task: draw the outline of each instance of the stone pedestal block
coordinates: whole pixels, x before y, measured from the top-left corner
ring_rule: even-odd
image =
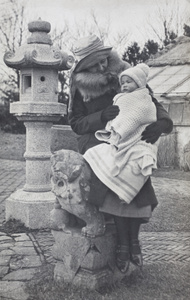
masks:
[[[43,228],[50,227],[50,213],[53,208],[55,200],[55,195],[51,191],[47,192],[28,192],[21,189],[10,195],[10,197],[6,199],[6,220],[13,219],[19,220],[24,223],[26,227],[33,229],[38,229]]]
[[[120,280],[131,272],[131,268],[127,274],[123,274],[118,271],[115,265],[115,258],[116,240],[115,227],[111,225],[106,228],[105,235],[92,238],[88,238],[81,235],[81,228],[73,228],[69,231],[65,232],[52,230],[52,233],[55,239],[55,243],[52,250],[52,254],[57,261],[54,271],[54,277],[58,282],[58,280],[71,283],[78,286],[83,286],[92,289],[97,289],[103,286],[112,284],[115,282]]]

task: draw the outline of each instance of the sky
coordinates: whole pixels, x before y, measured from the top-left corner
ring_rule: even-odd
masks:
[[[163,6],[165,2],[170,2],[172,3],[176,0],[44,0],[24,0],[28,9],[29,20],[37,19],[40,17],[44,20],[49,21],[53,27],[61,28],[64,24],[64,20],[67,20],[70,24],[74,24],[74,21],[79,22],[87,18],[92,9],[96,12],[99,17],[100,22],[104,22],[104,21],[108,15],[110,18],[111,30],[114,34],[115,31],[122,31],[128,27],[132,35],[131,34],[131,39],[136,38],[148,41],[147,40],[145,32],[141,29],[144,28],[147,18],[151,18],[154,14],[155,9],[159,6]],[[190,0],[180,0],[180,9],[185,9],[190,11]],[[153,18],[151,22],[155,22]]]
[[[108,16],[110,19],[110,28],[109,35],[113,34],[116,32],[130,32],[129,38],[129,42],[137,41],[142,48],[148,39],[152,39],[156,41],[156,37],[147,28],[147,20],[148,18],[153,25],[155,22],[155,11],[160,7],[164,6],[166,2],[173,3],[177,0],[17,0],[25,3],[28,22],[36,20],[40,18],[51,23],[52,30],[56,28],[61,29],[64,27],[64,22],[67,21],[73,27],[78,23],[82,22],[90,17],[90,11],[93,10],[98,17],[98,21],[103,25],[107,20]],[[185,9],[190,14],[190,0],[178,0],[180,2],[180,9]],[[0,6],[7,3],[10,0],[0,0]],[[0,61],[2,56],[0,52]],[[189,24],[190,26],[190,19]]]
[[[106,17],[107,14],[109,14],[114,25],[122,24],[123,27],[126,24],[134,23],[143,19],[144,12],[151,8],[153,4],[154,0],[90,0],[46,0],[44,6],[44,1],[40,0],[24,0],[27,4],[31,11],[31,17],[35,16],[40,16],[43,18],[48,18],[55,24],[60,25],[64,17],[71,20],[71,21],[75,19],[81,20],[85,18],[88,14],[91,9],[94,9],[102,19]]]

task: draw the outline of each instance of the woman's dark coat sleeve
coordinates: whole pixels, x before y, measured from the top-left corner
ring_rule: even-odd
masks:
[[[160,103],[153,97],[152,96],[152,101],[153,101],[156,107],[157,111],[157,120],[162,120],[162,119],[167,121],[166,126],[164,129],[163,133],[167,133],[168,134],[172,131],[173,127],[173,123],[171,119],[170,118],[168,113]]]
[[[104,128],[106,124],[105,122],[102,122],[101,118],[102,110],[98,111],[93,111],[89,114],[80,94],[76,92],[76,95],[74,99],[74,104],[72,112],[69,115],[69,122],[73,131],[79,135],[81,135],[89,133],[93,133],[98,130]]]

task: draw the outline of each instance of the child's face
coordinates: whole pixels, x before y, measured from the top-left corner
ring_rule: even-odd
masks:
[[[128,76],[127,75],[123,75],[121,78],[121,91],[127,93],[128,93],[132,92],[138,88],[138,86],[134,80]]]

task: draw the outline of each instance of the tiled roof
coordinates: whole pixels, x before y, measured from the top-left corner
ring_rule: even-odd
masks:
[[[161,52],[146,62],[150,67],[150,71],[148,80],[148,84],[152,89],[156,98],[160,101],[168,112],[170,116],[173,121],[174,125],[181,126],[190,126],[190,37],[183,36],[176,39],[173,43],[169,45]]]
[[[154,92],[155,95],[158,94],[161,96],[170,97],[174,96],[175,97],[183,97],[183,99],[189,99],[190,97],[190,64],[185,64],[187,65],[183,65],[173,66],[169,65],[162,67],[161,66],[157,67],[155,66],[150,68],[150,71],[148,81],[149,86],[151,87]]]

